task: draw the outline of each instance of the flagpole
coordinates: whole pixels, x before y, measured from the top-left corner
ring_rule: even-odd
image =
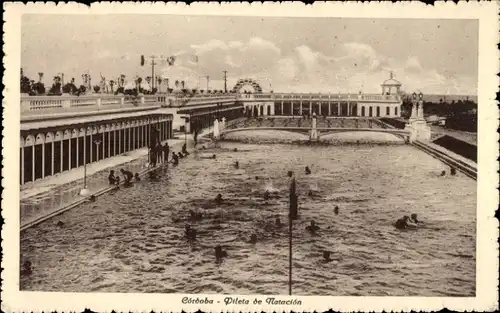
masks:
[[[297,210],[296,184],[294,176],[292,171],[289,171],[288,175],[292,180],[290,185],[289,208],[289,295],[292,295],[292,223],[293,219],[297,218],[298,211]]]

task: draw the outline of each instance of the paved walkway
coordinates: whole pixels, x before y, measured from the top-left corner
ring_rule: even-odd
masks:
[[[82,201],[85,197],[80,195],[80,191],[83,187],[84,183],[83,175],[84,171],[83,166],[45,179],[21,186],[20,195],[20,204],[21,226],[22,227],[71,205]],[[147,170],[148,156],[148,148],[142,148],[125,154],[96,162],[87,166],[87,186],[91,194],[95,194],[110,188],[107,177],[111,168],[118,172],[121,167],[127,169],[134,173],[140,173]],[[171,139],[167,141],[171,147],[171,150],[179,152],[183,143],[185,142],[184,134],[177,134],[177,138]],[[188,144],[188,149],[193,146],[193,139],[192,135],[186,136]],[[201,131],[199,138],[208,135],[213,128]]]

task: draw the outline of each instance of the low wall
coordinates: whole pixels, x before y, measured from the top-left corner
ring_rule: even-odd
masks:
[[[390,118],[380,118],[381,121],[390,125],[396,128],[400,129],[404,129],[406,125],[406,123],[402,121]]]
[[[477,146],[468,143],[450,136],[445,135],[433,141],[433,143],[438,145],[455,153],[464,157],[477,163]]]

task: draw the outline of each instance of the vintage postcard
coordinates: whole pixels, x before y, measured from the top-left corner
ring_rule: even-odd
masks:
[[[498,308],[498,220],[494,217],[498,204],[498,104],[495,98],[499,83],[498,2],[435,3],[432,7],[418,2],[392,3],[192,3],[100,3],[87,6],[77,4],[5,3],[4,33],[2,215],[5,220],[2,231],[2,309],[6,312],[76,311],[161,312],[354,311],[432,311],[444,308],[459,311],[492,311]]]

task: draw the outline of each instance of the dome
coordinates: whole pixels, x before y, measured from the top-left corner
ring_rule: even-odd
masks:
[[[400,82],[393,78],[393,74],[391,71],[390,75],[390,79],[387,80],[383,82],[382,86],[401,86],[402,84]]]
[[[383,86],[401,86],[402,84],[398,81],[394,79],[389,79],[385,81],[384,80]]]

